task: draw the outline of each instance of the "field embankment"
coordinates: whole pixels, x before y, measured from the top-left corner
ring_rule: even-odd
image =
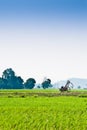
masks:
[[[64,92],[60,92],[59,90],[55,89],[44,89],[46,90],[40,89],[26,90],[27,89],[23,90],[19,89],[21,90],[1,90],[0,93],[0,97],[22,97],[37,96],[42,96],[51,97],[66,96],[74,96],[83,97],[87,97],[87,90],[74,90],[70,91],[66,92],[68,91]]]

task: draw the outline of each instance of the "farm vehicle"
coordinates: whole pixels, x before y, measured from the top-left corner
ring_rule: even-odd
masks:
[[[73,83],[69,80],[68,79],[65,85],[66,86],[61,86],[61,88],[59,90],[62,92],[70,90],[72,87],[73,89],[74,84],[73,86]]]

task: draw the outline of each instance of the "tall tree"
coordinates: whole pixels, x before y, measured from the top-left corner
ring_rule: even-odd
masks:
[[[15,72],[11,69],[13,68],[9,68],[5,70],[4,71],[2,77],[4,79],[8,80],[15,76]]]
[[[6,81],[6,88],[9,89],[19,89],[23,88],[23,82],[24,82],[22,78],[19,76],[18,77],[16,76],[14,70],[13,72],[12,68],[11,68],[4,70],[2,77],[2,79]]]

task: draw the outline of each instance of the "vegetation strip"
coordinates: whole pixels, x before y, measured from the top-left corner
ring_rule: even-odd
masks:
[[[9,91],[7,90],[8,91],[4,90],[6,91],[2,90],[0,93],[0,97],[4,96],[13,97],[20,97],[33,96],[37,96],[35,97],[40,96],[52,97],[63,96],[76,96],[83,97],[87,97],[87,91],[75,91],[65,92],[61,92],[57,91],[57,90],[52,92],[52,90],[46,91],[48,90],[44,91],[42,90],[38,92],[38,90],[33,91],[35,90],[32,91],[30,90],[31,91],[27,90],[29,91],[24,91],[24,92],[20,90]]]
[[[87,98],[77,97],[68,96],[68,99],[67,96],[51,97],[44,97],[38,96],[37,98],[34,96],[29,96],[31,97],[19,98],[10,98],[6,97],[0,98],[0,130],[87,130]]]

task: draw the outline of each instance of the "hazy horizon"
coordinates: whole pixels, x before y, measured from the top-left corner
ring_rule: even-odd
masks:
[[[8,68],[12,68],[16,73],[16,75],[20,75],[24,80],[30,77],[36,78],[37,82],[41,82],[42,81],[44,77],[50,78],[53,82],[55,82],[59,80],[66,79],[74,77],[81,78],[87,78],[87,64],[86,60],[87,54],[87,1],[85,0],[45,0],[44,1],[38,0],[17,0],[13,1],[11,0],[5,1],[7,0],[1,0],[0,3],[0,75],[1,77],[3,71]]]

